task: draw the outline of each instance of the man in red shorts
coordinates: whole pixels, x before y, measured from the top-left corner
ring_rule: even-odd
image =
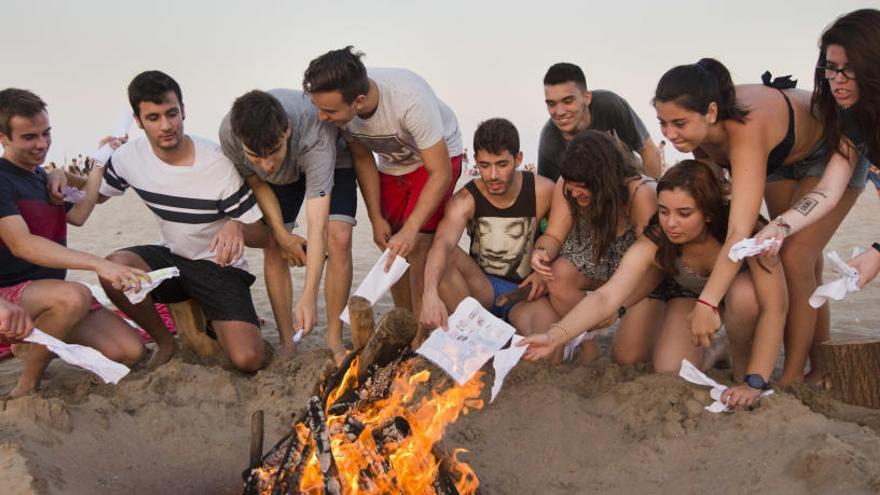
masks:
[[[90,174],[85,187],[86,199],[75,205],[50,205],[47,189],[47,173],[39,166],[44,162],[51,143],[51,130],[45,104],[37,95],[25,90],[10,88],[0,92],[0,143],[4,147],[0,162],[0,299],[4,300],[5,311],[18,306],[24,309],[35,327],[64,341],[94,347],[109,358],[130,365],[144,357],[145,349],[137,333],[118,316],[94,303],[88,288],[82,284],[64,281],[67,269],[95,271],[100,278],[121,289],[137,287],[144,272],[66,247],[66,224],[82,225],[93,208],[104,169],[96,167]],[[8,394],[14,398],[35,391],[50,357],[48,350],[41,345],[27,344],[23,369],[17,384]],[[0,337],[14,343],[27,335],[21,325],[0,322]]]
[[[374,241],[381,248],[388,248],[393,254],[406,257],[410,263],[411,304],[407,304],[400,288],[392,289],[397,306],[409,306],[419,315],[423,286],[425,259],[436,229],[460,173],[463,148],[457,120],[451,109],[438,98],[426,81],[416,74],[404,69],[374,68],[366,69],[360,59],[363,54],[350,47],[331,51],[313,60],[305,72],[303,86],[317,108],[321,119],[332,123],[341,129],[349,143],[357,176],[373,228]],[[372,153],[379,155],[378,167]],[[386,269],[391,268],[392,255]]]

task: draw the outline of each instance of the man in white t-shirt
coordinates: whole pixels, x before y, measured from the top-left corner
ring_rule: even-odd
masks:
[[[374,241],[381,248],[389,248],[394,255],[407,257],[411,265],[409,294],[403,294],[399,287],[394,293],[397,306],[406,306],[404,295],[410,296],[412,309],[418,314],[421,302],[426,254],[460,173],[463,148],[457,121],[451,109],[436,96],[428,83],[415,73],[404,69],[366,69],[360,59],[363,54],[350,47],[331,51],[313,60],[304,74],[304,90],[310,94],[322,120],[331,122],[342,130],[349,143],[358,179],[373,228]],[[378,168],[372,153],[379,155]],[[391,255],[386,271],[394,259]]]
[[[175,351],[174,341],[155,309],[154,302],[172,303],[194,298],[202,307],[209,325],[208,334],[215,336],[232,364],[242,371],[253,372],[264,366],[265,350],[249,288],[256,278],[246,271],[246,260],[242,257],[246,238],[257,229],[263,229],[257,223],[262,217],[253,193],[215,142],[184,134],[184,109],[180,87],[170,76],[158,71],[148,71],[135,76],[127,89],[137,125],[144,130],[145,137],[130,141],[116,150],[108,163],[100,193],[105,197],[122,195],[129,186],[139,195],[158,220],[162,239],[161,245],[143,245],[126,248],[109,255],[110,260],[147,271],[174,266],[180,270],[180,276],[166,280],[140,303],[132,305],[123,292],[103,283],[104,289],[115,305],[152,336],[159,346],[150,364],[156,366],[168,361]]]

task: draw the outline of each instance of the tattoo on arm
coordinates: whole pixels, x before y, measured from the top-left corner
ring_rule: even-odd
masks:
[[[804,197],[798,201],[793,207],[794,210],[800,213],[804,216],[807,216],[818,204],[818,200],[808,197]]]
[[[820,191],[811,191],[811,192],[807,194],[815,194],[827,199],[827,195],[824,193]]]

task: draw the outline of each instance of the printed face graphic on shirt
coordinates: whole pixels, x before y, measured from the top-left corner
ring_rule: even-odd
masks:
[[[474,221],[473,230],[474,242],[472,243],[471,254],[477,263],[485,273],[505,278],[525,278],[529,272],[529,260],[527,255],[531,251],[535,230],[535,218],[527,218],[481,217]]]
[[[418,150],[401,141],[399,137],[395,135],[379,136],[370,136],[346,132],[346,134],[356,139],[362,143],[369,149],[382,157],[389,162],[396,165],[405,166],[419,164],[422,160]]]

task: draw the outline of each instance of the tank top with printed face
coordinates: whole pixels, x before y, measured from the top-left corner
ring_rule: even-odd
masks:
[[[475,204],[474,216],[468,227],[468,233],[471,239],[470,248],[470,255],[485,273],[517,283],[521,281],[531,273],[530,255],[537,232],[535,181],[533,173],[521,171],[522,179],[520,192],[513,204],[506,208],[498,208],[489,201],[478,188],[474,180],[466,184],[465,188],[473,197]]]

